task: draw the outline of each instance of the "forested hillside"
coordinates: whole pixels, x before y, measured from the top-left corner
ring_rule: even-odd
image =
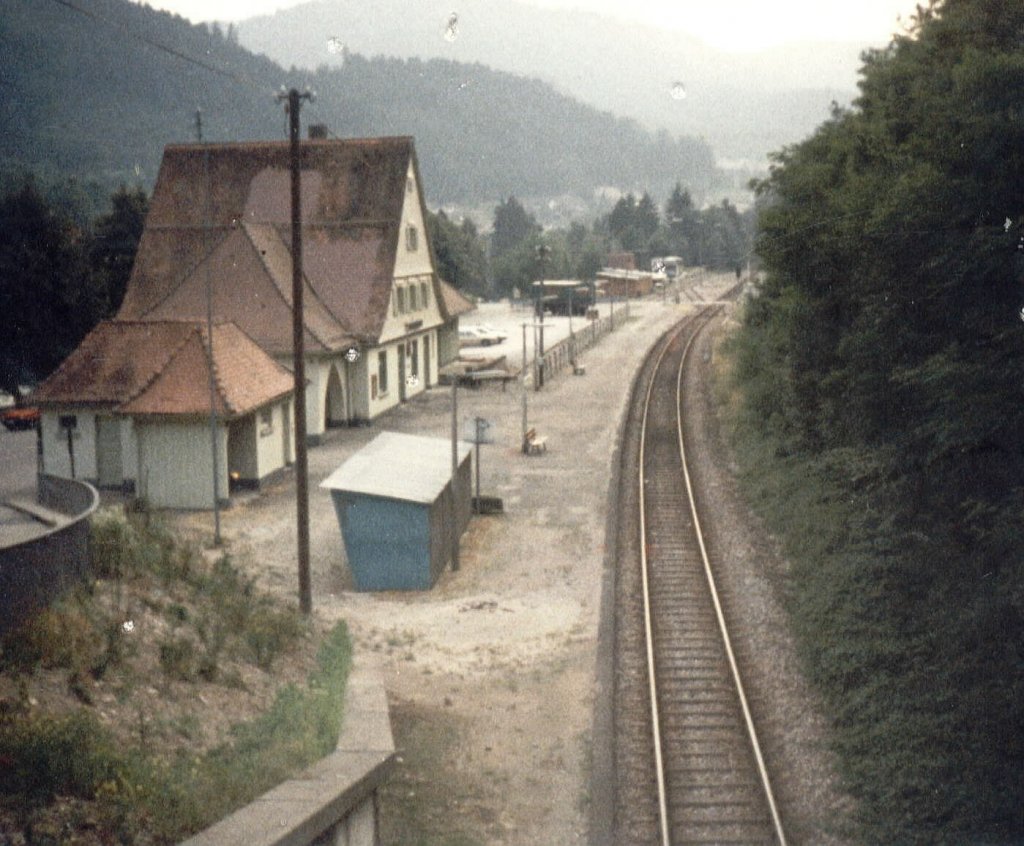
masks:
[[[758,248],[766,273],[736,342],[736,367],[744,414],[738,438],[748,480],[793,559],[791,605],[811,673],[827,696],[845,780],[862,805],[867,843],[1020,843],[1024,830],[1024,408],[1024,5],[993,0],[939,0],[920,12],[911,33],[867,58],[855,107],[837,113],[813,137],[786,151],[758,192],[763,208]]]
[[[3,135],[0,139],[0,176],[33,171],[45,182],[75,178],[98,207],[121,180],[151,187],[164,145],[195,139],[195,110],[202,109],[204,139],[216,141],[285,138],[282,111],[274,96],[281,86],[312,86],[318,100],[303,112],[303,122],[324,122],[337,136],[414,135],[430,204],[489,204],[507,195],[550,197],[569,194],[591,199],[597,186],[667,191],[679,179],[699,193],[715,180],[713,156],[705,142],[652,135],[635,124],[582,105],[538,81],[442,60],[425,62],[349,56],[341,68],[289,72],[240,48],[232,30],[191,25],[184,19],[121,0],[0,0],[0,50],[4,57]]]
[[[384,0],[308,0],[273,13],[237,22],[240,43],[284,65],[311,68],[344,62],[338,43],[361,55],[427,59],[440,58],[464,63],[482,63],[497,70],[540,78],[585,104],[640,121],[645,127],[708,139],[720,157],[763,161],[768,153],[803,137],[828,117],[829,102],[850,103],[862,44],[791,44],[753,54],[718,49],[670,26],[647,26],[618,17],[603,16],[577,8],[547,8],[514,0]],[[680,82],[687,96],[672,90]]]

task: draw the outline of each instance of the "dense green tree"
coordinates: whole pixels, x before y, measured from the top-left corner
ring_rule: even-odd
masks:
[[[442,209],[435,214],[428,211],[428,230],[439,276],[463,292],[481,296],[487,293],[487,267],[485,245],[473,222],[467,217],[459,225],[450,220]]]
[[[566,258],[566,277],[584,280],[592,280],[604,265],[608,250],[607,240],[588,230],[586,226],[574,220],[564,235],[563,241]]]
[[[657,208],[646,191],[639,200],[631,192],[619,199],[608,216],[608,227],[611,234],[616,240],[619,247],[624,250],[637,251],[645,250],[649,239],[657,230],[659,221]]]
[[[493,291],[497,296],[504,297],[515,296],[517,292],[520,297],[529,297],[532,290],[532,283],[540,278],[542,270],[537,251],[542,242],[539,234],[535,234],[512,249],[491,260],[491,273],[493,281]],[[543,274],[548,278],[555,278],[551,275],[552,263],[548,262],[543,270]]]
[[[122,185],[111,199],[112,210],[100,217],[94,228],[90,256],[96,284],[106,292],[106,313],[111,316],[121,305],[144,226],[148,205],[148,197],[140,187],[130,189]]]
[[[26,181],[21,188],[0,200],[0,338],[0,388],[17,395],[19,386],[45,377],[69,354],[103,314],[106,303],[105,292],[94,284],[89,267],[86,235],[67,217],[55,211],[44,199],[31,181]]]
[[[540,234],[541,228],[532,214],[528,212],[515,197],[511,196],[506,200],[501,201],[495,209],[491,239],[491,257],[498,259],[516,250]]]
[[[694,205],[690,192],[684,189],[680,182],[676,182],[664,209],[666,254],[679,255],[687,265],[696,265],[698,261],[698,248],[700,224],[700,216]]]
[[[919,9],[908,32],[865,57],[858,101],[849,110],[838,110],[811,138],[782,152],[758,190],[762,210],[757,247],[768,275],[745,317],[739,365],[748,412],[787,454],[836,471],[837,495],[864,507],[842,567],[823,580],[830,632],[842,643],[809,645],[815,674],[828,683],[843,727],[844,766],[875,830],[867,839],[880,842],[1019,842],[1024,836],[1024,783],[1019,779],[1024,737],[1004,727],[1024,725],[1024,579],[1019,552],[1024,533],[1024,333],[1020,318],[1024,280],[1024,4],[990,0],[937,0]],[[867,726],[847,698],[884,697],[906,722]],[[862,623],[869,618],[874,629],[894,632],[899,651],[870,641]],[[842,655],[845,676],[828,669]],[[926,663],[918,668],[900,655],[909,653]],[[891,746],[901,765],[883,762]]]

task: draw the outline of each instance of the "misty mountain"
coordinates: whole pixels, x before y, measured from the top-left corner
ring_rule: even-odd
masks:
[[[663,198],[678,180],[700,198],[718,179],[711,149],[702,141],[649,132],[636,123],[581,104],[544,82],[453,60],[408,60],[347,54],[342,66],[290,71],[239,46],[231,29],[192,24],[184,19],[121,0],[80,0],[81,12],[62,4],[22,0],[0,0],[0,50],[4,56],[5,96],[1,106],[5,131],[0,137],[0,178],[31,170],[47,181],[74,179],[102,200],[120,182],[152,186],[165,144],[195,141],[195,112],[201,110],[204,141],[226,141],[286,138],[284,114],[274,95],[282,86],[313,87],[317,101],[303,106],[303,124],[324,123],[336,136],[411,135],[415,138],[429,204],[487,207],[512,194],[546,205],[558,197],[569,214],[607,186],[624,191],[650,190]]]
[[[722,52],[682,32],[622,23],[593,13],[538,8],[513,0],[466,0],[457,4],[439,0],[314,0],[270,15],[237,22],[240,43],[287,66],[310,68],[343,64],[339,45],[362,55],[451,59],[539,78],[586,104],[640,121],[647,128],[708,139],[719,157],[763,160],[767,153],[806,136],[829,115],[831,101],[846,103],[854,96],[860,46],[830,43],[793,45],[751,54]]]

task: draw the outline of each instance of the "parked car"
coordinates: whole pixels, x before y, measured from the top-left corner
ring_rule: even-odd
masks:
[[[488,346],[501,343],[505,340],[507,336],[503,334],[482,326],[468,326],[459,328],[459,337],[460,347],[469,346]]]
[[[38,408],[28,406],[6,408],[0,414],[0,422],[10,431],[26,430],[38,427],[40,415]]]

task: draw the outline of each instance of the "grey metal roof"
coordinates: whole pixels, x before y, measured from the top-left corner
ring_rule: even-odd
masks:
[[[433,502],[443,490],[451,477],[451,443],[448,439],[389,432],[382,432],[361,450],[347,460],[320,484],[321,488],[356,493],[427,504]],[[471,446],[460,441],[458,445],[458,459],[460,466],[472,450]]]

